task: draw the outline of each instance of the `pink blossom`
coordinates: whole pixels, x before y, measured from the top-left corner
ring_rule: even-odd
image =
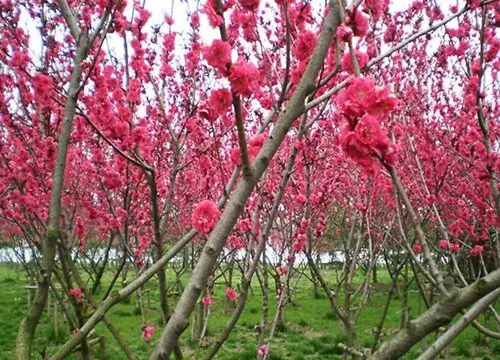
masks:
[[[153,326],[148,326],[144,328],[142,332],[142,336],[143,340],[148,341],[151,339],[155,331],[155,327]]]
[[[350,73],[354,73],[354,66],[353,66],[351,57],[350,52],[346,52],[342,57],[341,63],[341,67],[343,71],[346,71]],[[362,69],[367,65],[369,58],[367,54],[363,52],[356,50],[355,51],[355,56],[357,60],[359,67],[359,69]]]
[[[202,202],[198,203],[192,215],[192,220],[193,228],[199,232],[203,234],[208,234],[215,226],[220,216],[220,212],[216,204],[209,200],[203,200]]]
[[[208,306],[210,306],[212,303],[212,298],[209,296],[204,296],[201,301],[203,305]]]
[[[297,203],[302,205],[306,203],[307,202],[307,198],[303,194],[299,194],[295,199],[295,203],[296,201]]]
[[[222,72],[225,72],[227,64],[231,61],[231,47],[228,43],[224,41],[219,39],[215,39],[210,46],[207,46],[202,49],[202,53],[204,57],[208,64],[218,69]]]
[[[413,251],[415,254],[419,254],[421,252],[422,248],[421,244],[417,243],[416,242],[413,246]]]
[[[239,3],[243,9],[250,11],[256,11],[259,6],[260,0],[238,0]]]
[[[302,61],[308,59],[311,55],[313,51],[316,44],[317,38],[316,34],[311,31],[304,31],[299,37],[294,47],[294,55],[297,60]]]
[[[278,267],[277,266],[276,271],[279,276],[282,276],[288,273],[288,268],[286,267]]]
[[[387,8],[389,4],[390,0],[365,0],[365,7],[370,11],[373,18],[376,22],[379,19],[382,14]]]
[[[196,29],[199,28],[200,24],[200,22],[199,13],[195,12],[191,15],[191,23],[192,27]]]
[[[340,91],[337,97],[337,103],[345,115],[349,117],[357,117],[361,116],[371,107],[377,102],[377,94],[375,86],[375,80],[371,78],[357,77],[352,80],[346,88]],[[354,130],[354,126],[352,126],[352,130]]]
[[[233,164],[239,166],[242,164],[241,153],[240,148],[238,147],[231,149],[230,153],[230,157]]]
[[[77,327],[75,328],[74,328],[72,332],[74,336],[75,335],[78,334],[78,333],[80,329]]]
[[[344,138],[342,143],[343,147],[345,153],[358,163],[370,159],[371,155],[371,150],[369,146],[363,143],[355,132],[348,132]]]
[[[460,251],[461,247],[460,243],[456,242],[455,243],[451,243],[449,247],[449,250],[454,253],[456,253]]]
[[[340,26],[337,29],[336,35],[338,39],[342,41],[347,42],[352,39],[353,33],[352,29],[344,24]]]
[[[263,345],[258,349],[257,354],[260,357],[264,357],[266,355],[268,348],[268,346],[267,345]]]
[[[354,36],[363,37],[367,34],[369,22],[368,24],[368,17],[358,10],[356,10],[354,15],[354,19],[351,19],[348,23],[353,29]]]
[[[443,250],[448,250],[449,248],[449,244],[447,240],[443,239],[441,240],[440,240],[438,244],[439,248],[441,248]]]
[[[475,256],[474,257],[478,256],[483,253],[484,249],[484,246],[482,245],[475,245],[469,252],[471,256]]]
[[[233,302],[237,300],[239,295],[237,293],[233,288],[228,287],[225,293],[228,298]]]
[[[257,134],[248,142],[249,148],[248,147],[249,155],[251,158],[255,158],[263,145],[267,136],[264,134]]]
[[[217,117],[225,113],[231,104],[232,96],[229,90],[225,89],[212,90],[209,100],[210,109]]]
[[[244,96],[249,96],[256,90],[258,86],[259,76],[259,72],[257,68],[251,63],[242,61],[233,65],[230,72],[229,79],[233,90],[236,94]]]
[[[81,300],[83,294],[81,289],[79,288],[73,288],[69,290],[69,295],[78,300]]]
[[[369,114],[365,114],[361,119],[356,126],[355,131],[359,140],[364,144],[373,147],[380,149],[385,149],[389,144],[389,140],[382,130],[380,124],[380,119],[377,117]]]
[[[205,14],[208,18],[209,24],[212,28],[215,28],[219,26],[223,23],[223,18],[216,12],[214,8],[213,1],[209,0],[207,0],[201,12]]]

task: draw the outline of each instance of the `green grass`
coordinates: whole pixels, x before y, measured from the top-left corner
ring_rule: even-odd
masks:
[[[331,310],[326,296],[315,298],[312,285],[303,277],[298,283],[294,303],[286,306],[285,313],[285,325],[276,334],[272,343],[270,359],[276,360],[281,359],[342,359],[342,353],[336,344],[347,341],[337,317]],[[11,359],[17,327],[27,308],[26,280],[21,268],[0,265],[0,360]],[[249,296],[246,307],[238,323],[216,358],[224,360],[241,359],[255,359],[256,353],[257,334],[255,327],[260,323],[261,299],[257,281],[252,284],[254,293]],[[141,338],[141,321],[140,312],[136,304],[135,296],[131,296],[128,303],[121,303],[112,308],[108,314],[138,359],[146,359],[151,348]],[[357,327],[358,342],[361,346],[370,347],[373,340],[373,330],[379,320],[388,292],[389,277],[384,271],[379,270],[378,277],[381,283],[376,286],[373,295],[361,312]],[[470,358],[491,359],[500,358],[500,344],[491,339],[488,343],[472,328],[468,328],[454,342],[450,351],[451,359],[466,359]],[[71,332],[60,313],[58,335],[54,329],[53,314],[49,316],[45,313],[37,330],[33,353],[38,354],[46,347],[49,354],[53,353],[70,337]],[[224,296],[225,284],[217,284],[207,334],[208,343],[214,340],[223,328],[231,313]],[[158,339],[162,329],[158,325],[160,318],[158,303],[158,288],[155,278],[144,287],[147,291],[145,298],[148,323],[158,326],[152,344]],[[401,311],[401,300],[392,300],[382,336],[387,340],[399,329]],[[106,337],[106,359],[115,360],[124,358],[118,346],[103,324],[98,324],[94,333]],[[190,328],[181,336],[181,345],[187,358],[201,358],[208,346],[200,347],[189,340]],[[418,316],[418,294],[412,287],[409,301],[411,319]],[[417,344],[404,358],[415,359],[421,352],[423,344]],[[269,319],[273,318],[276,306],[276,300],[271,289]],[[426,340],[427,344],[431,344],[436,335],[431,333]],[[336,276],[331,272],[326,274],[327,279],[333,282]],[[104,285],[108,284],[111,278],[111,273],[104,276]],[[175,298],[168,298],[172,309],[175,303]],[[271,280],[269,288],[273,289],[274,284]],[[190,274],[186,274],[184,279],[185,283]],[[172,280],[174,276],[168,273],[168,277]],[[76,359],[74,355],[69,359]],[[40,355],[33,357],[39,359]]]

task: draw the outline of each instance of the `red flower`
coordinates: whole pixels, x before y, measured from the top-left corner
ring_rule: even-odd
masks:
[[[345,25],[342,25],[337,28],[337,32],[336,35],[339,40],[346,42],[352,39],[353,33],[352,29],[349,27]]]
[[[232,100],[232,96],[230,92],[226,89],[212,90],[209,100],[209,103],[211,112],[217,117],[225,113],[231,104]]]
[[[263,345],[258,349],[257,354],[260,357],[264,357],[266,354],[268,349],[267,345]]]
[[[345,115],[349,117],[360,117],[371,107],[377,102],[377,93],[375,87],[375,80],[371,78],[359,77],[353,79],[346,88],[340,91],[337,97],[337,103]],[[354,126],[352,126],[352,130],[354,130]]]
[[[346,72],[353,73],[354,71],[354,66],[353,66],[351,57],[350,52],[346,52],[343,56],[342,58],[341,67],[343,71],[348,71]],[[360,69],[362,69],[367,65],[369,58],[367,54],[363,52],[356,50],[355,51],[355,56],[357,60]]]
[[[300,61],[308,59],[311,55],[314,49],[317,40],[317,36],[313,32],[309,31],[306,31],[300,35],[294,47],[294,54],[296,59]]]
[[[352,158],[355,162],[361,162],[365,160],[370,158],[371,154],[371,150],[369,146],[363,143],[355,132],[348,132],[346,136],[343,139],[343,148],[346,154]]]
[[[419,254],[421,252],[422,248],[421,244],[417,243],[416,242],[413,246],[413,251],[415,254]]]
[[[439,241],[438,246],[443,250],[448,250],[449,248],[449,244],[447,240],[443,239]]]
[[[213,28],[217,27],[223,23],[223,18],[219,15],[217,13],[214,8],[213,1],[207,0],[201,12],[208,16],[209,25]]]
[[[237,292],[232,288],[227,288],[226,291],[226,296],[233,302],[237,300],[238,296]]]
[[[249,11],[256,11],[259,6],[260,0],[239,0],[239,2],[242,8]]]
[[[81,300],[83,294],[81,289],[79,288],[73,288],[69,290],[69,295],[73,297],[78,300]]]
[[[231,61],[231,48],[229,43],[219,39],[215,39],[210,46],[207,46],[202,49],[202,53],[204,57],[208,64],[218,69],[222,72],[225,72],[227,64]]]
[[[201,301],[203,305],[208,306],[210,306],[212,303],[212,298],[210,296],[206,296],[204,297],[203,297]]]
[[[249,156],[253,159],[257,155],[265,141],[267,135],[263,134],[258,134],[253,137],[249,142],[249,146],[248,150],[249,152]]]
[[[389,140],[385,134],[382,130],[380,124],[380,119],[377,117],[369,114],[365,114],[361,119],[356,126],[355,131],[359,140],[366,145],[380,149],[385,149],[389,144]]]
[[[148,341],[150,340],[154,333],[155,329],[155,327],[153,326],[148,326],[143,329],[142,333],[141,337],[142,335],[143,340]]]
[[[484,246],[482,245],[476,245],[469,251],[470,255],[475,257],[480,255],[484,250]]]
[[[449,247],[449,249],[450,251],[455,253],[460,251],[461,246],[460,243],[456,242],[455,243],[451,243]]]
[[[258,69],[252,64],[247,62],[242,62],[237,63],[231,67],[229,78],[232,88],[232,89],[236,94],[244,96],[249,96],[258,88],[259,73]]]
[[[279,276],[282,276],[288,273],[288,268],[286,267],[278,267],[277,266],[276,271]]]
[[[352,27],[354,35],[359,37],[363,37],[367,34],[368,30],[368,17],[365,15],[360,11],[356,10],[354,15],[354,19],[349,19],[347,23]]]
[[[220,212],[216,204],[209,200],[205,200],[199,203],[198,203],[192,215],[192,220],[193,228],[199,232],[204,234],[208,234],[215,226],[220,216]]]
[[[230,154],[231,161],[232,161],[234,165],[240,166],[242,164],[241,153],[240,148],[238,147],[231,149]]]

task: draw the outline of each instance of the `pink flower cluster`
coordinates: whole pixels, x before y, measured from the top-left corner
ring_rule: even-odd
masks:
[[[201,301],[203,305],[207,306],[207,307],[211,305],[213,301],[211,297],[209,296],[204,296]]]
[[[153,336],[155,331],[155,327],[153,326],[148,326],[144,328],[141,335],[143,340],[145,341],[149,341],[152,337]]]
[[[238,1],[242,8],[249,11],[256,11],[259,6],[260,0],[240,0]]]
[[[416,242],[413,246],[413,251],[415,254],[419,254],[421,252],[422,248],[421,244],[417,243]]]
[[[146,251],[149,246],[151,242],[151,238],[150,237],[146,235],[143,235],[139,237],[138,246],[135,250],[134,253],[135,258],[136,256],[136,260],[140,258],[145,251]],[[139,266],[143,266],[141,265],[138,263]]]
[[[461,247],[460,243],[456,242],[452,243],[444,239],[443,239],[438,242],[438,244],[439,248],[443,250],[449,250],[449,251],[454,253],[459,252]]]
[[[223,73],[225,73],[227,65],[231,60],[231,48],[230,44],[224,41],[219,39],[215,39],[210,46],[207,46],[202,49],[202,53],[204,57],[208,64],[216,68]]]
[[[286,267],[278,267],[277,266],[276,271],[279,276],[282,276],[288,273],[288,268]]]
[[[355,36],[363,38],[367,34],[369,25],[368,16],[358,9],[355,9],[353,13],[348,16],[346,20],[346,24],[351,27]]]
[[[239,95],[247,97],[251,95],[257,88],[259,83],[260,74],[257,68],[252,63],[241,61],[232,66],[230,71],[229,78],[233,92]]]
[[[82,290],[79,288],[73,288],[69,290],[69,295],[76,299],[77,300],[81,300],[83,295]]]
[[[267,345],[263,345],[258,349],[257,354],[260,357],[264,357],[266,355],[268,348],[268,346]]]
[[[372,173],[376,168],[375,158],[392,165],[396,160],[396,147],[390,140],[383,130],[381,124],[389,119],[389,115],[397,107],[397,99],[389,93],[388,88],[375,86],[375,80],[371,78],[358,77],[351,81],[348,87],[339,92],[337,99],[337,103],[348,122],[348,126],[345,130],[342,143],[345,153],[366,170]]]
[[[352,58],[350,52],[346,52],[342,57],[341,62],[341,66],[342,70],[352,74],[353,72],[354,74],[354,66],[352,62]],[[361,69],[362,69],[368,64],[369,58],[368,54],[365,53],[357,50],[355,50],[355,56],[360,70]]]
[[[228,287],[225,293],[228,298],[232,301],[234,302],[235,301],[238,299],[238,295],[236,291],[232,288]]]
[[[250,162],[254,160],[264,143],[266,139],[267,135],[263,134],[256,134],[248,143],[248,151]],[[239,166],[242,164],[240,147],[236,147],[231,150],[230,155],[231,160],[235,165]]]
[[[477,257],[478,256],[484,252],[484,246],[482,245],[475,245],[469,252],[471,256]]]
[[[206,234],[210,233],[215,226],[220,216],[220,212],[216,204],[209,200],[204,200],[198,203],[192,215],[192,220],[193,228],[202,234]]]
[[[376,21],[380,18],[382,14],[387,8],[389,4],[390,0],[365,0],[364,5],[366,9],[370,12],[374,20]]]
[[[294,46],[293,53],[296,59],[300,61],[307,60],[311,55],[313,51],[317,41],[317,35],[311,31],[308,30],[299,35],[298,39]]]

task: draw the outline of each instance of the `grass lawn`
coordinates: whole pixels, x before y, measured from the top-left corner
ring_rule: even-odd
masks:
[[[305,278],[295,278],[297,282],[297,290],[292,303],[288,304],[285,310],[286,325],[278,331],[272,343],[270,359],[340,359],[342,352],[337,346],[337,342],[345,342],[338,319],[331,311],[326,297],[314,298],[312,284]],[[0,265],[0,359],[11,359],[18,325],[27,308],[27,283],[22,270],[15,266]],[[250,294],[246,307],[234,331],[218,354],[217,359],[256,359],[256,326],[260,322],[261,299],[257,281],[253,285],[254,294]],[[146,359],[150,350],[141,337],[141,316],[133,295],[129,300],[114,307],[108,314],[135,354],[137,359]],[[365,347],[371,347],[373,340],[373,329],[380,319],[389,289],[388,275],[379,269],[379,282],[375,287],[373,295],[360,314],[357,326],[359,343]],[[500,341],[491,340],[487,342],[474,328],[469,328],[454,341],[450,353],[450,359],[500,359]],[[48,354],[52,353],[69,338],[71,331],[59,313],[59,330],[57,335],[54,328],[53,311],[49,316],[45,313],[37,330],[34,348],[37,355],[46,346]],[[206,342],[213,340],[222,329],[231,313],[224,296],[225,284],[216,284]],[[154,279],[145,286],[148,290],[146,297],[147,317],[148,323],[157,325],[153,341],[153,345],[160,335],[158,303],[158,293],[156,280]],[[401,301],[397,298],[392,300],[385,326],[385,339],[389,339],[399,326],[401,314]],[[95,330],[96,334],[106,336],[106,359],[123,359],[124,357],[112,337],[101,323]],[[207,348],[190,341],[188,329],[181,338],[181,343],[186,359],[199,359]],[[410,319],[418,316],[419,296],[413,287],[410,292]],[[421,352],[423,344],[418,344],[406,355],[404,359],[415,359]],[[272,319],[276,305],[275,297],[271,294],[270,319]],[[325,277],[333,282],[334,276],[333,272],[328,272]],[[429,345],[434,339],[436,335],[432,334],[426,339]],[[106,274],[104,284],[109,283],[112,274]],[[176,299],[170,297],[172,307]],[[275,285],[271,280],[270,289]]]

